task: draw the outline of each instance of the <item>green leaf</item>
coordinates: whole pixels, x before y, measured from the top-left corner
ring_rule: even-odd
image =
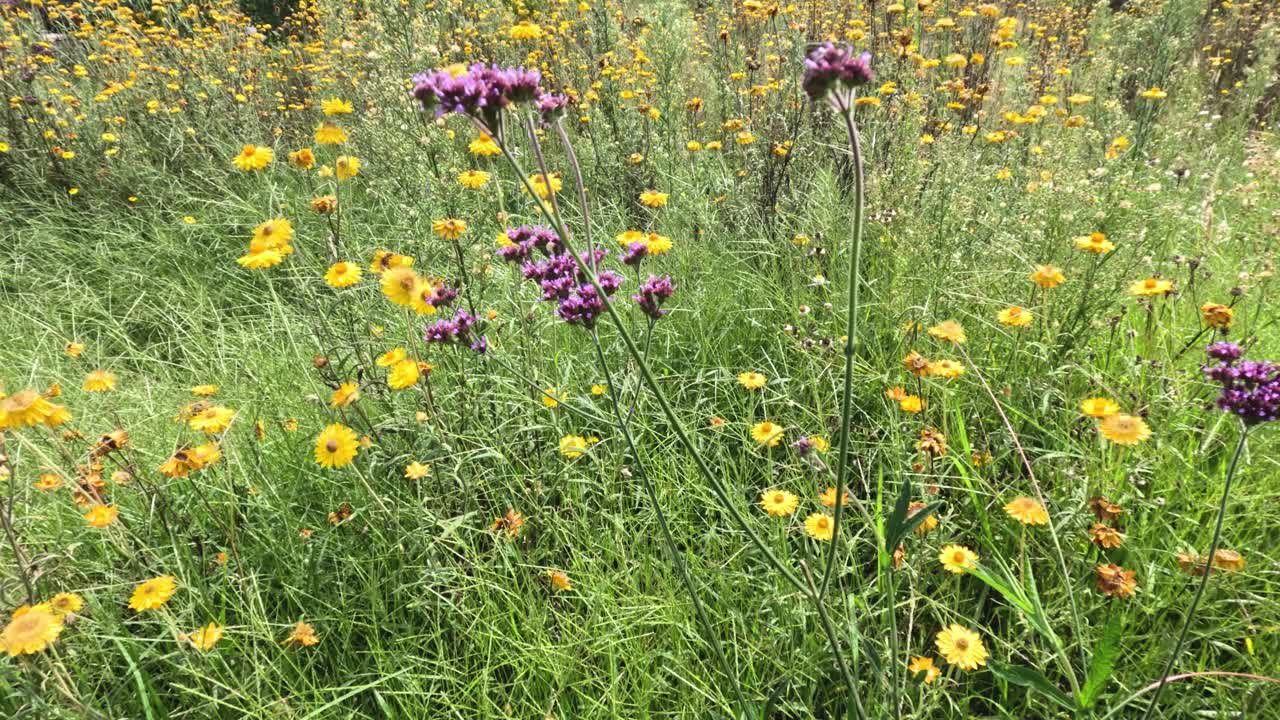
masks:
[[[1026,667],[1006,665],[991,660],[989,664],[992,673],[1009,683],[1026,687],[1042,695],[1046,698],[1069,710],[1075,711],[1077,707],[1069,696],[1063,692],[1039,671]]]
[[[939,501],[927,505],[915,514],[908,518],[901,528],[900,533],[897,537],[891,537],[888,544],[890,548],[895,549],[903,540],[907,536],[918,528],[931,515],[941,510],[944,504],[943,502]]]
[[[1119,654],[1124,627],[1124,613],[1113,606],[1110,610],[1108,621],[1092,655],[1085,684],[1080,690],[1078,699],[1081,707],[1090,708],[1095,704],[1099,695],[1106,685],[1113,672],[1115,662]]]
[[[909,479],[904,478],[894,507],[885,525],[885,552],[891,554],[897,546],[902,535],[901,531],[906,523],[906,517],[911,500],[912,484]]]

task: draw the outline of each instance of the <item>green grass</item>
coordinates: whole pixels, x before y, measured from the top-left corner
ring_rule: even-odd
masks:
[[[57,592],[77,591],[87,604],[48,652],[0,662],[0,709],[29,718],[583,718],[732,717],[741,711],[672,561],[640,476],[647,473],[736,681],[755,712],[769,718],[854,717],[815,607],[771,568],[704,481],[611,325],[600,323],[601,343],[641,452],[633,458],[612,416],[589,333],[566,325],[492,249],[496,232],[539,218],[510,169],[466,154],[475,131],[460,118],[426,128],[403,96],[403,78],[440,62],[422,50],[454,17],[437,13],[400,37],[393,21],[350,28],[380,59],[349,55],[341,72],[313,96],[353,98],[362,111],[342,121],[365,168],[342,188],[342,257],[367,269],[361,284],[337,294],[323,284],[329,225],[305,208],[314,192],[284,156],[309,141],[319,109],[275,118],[216,106],[195,136],[182,131],[196,119],[130,116],[128,162],[70,180],[83,191],[70,197],[44,161],[2,166],[22,180],[0,194],[0,380],[7,392],[59,383],[82,440],[30,429],[3,434],[16,544],[0,543],[4,611]],[[1121,704],[1159,678],[1195,586],[1176,554],[1206,551],[1238,422],[1210,406],[1216,391],[1201,379],[1200,304],[1235,301],[1231,339],[1247,343],[1251,359],[1280,356],[1274,277],[1280,169],[1275,138],[1252,112],[1276,55],[1274,31],[1256,39],[1258,57],[1235,97],[1219,100],[1195,38],[1180,36],[1138,73],[1148,35],[1169,23],[1199,22],[1199,1],[1093,19],[1095,34],[1112,36],[1070,81],[1097,96],[1079,131],[1046,122],[1001,145],[983,141],[1000,113],[1035,102],[1024,71],[1002,66],[988,126],[921,145],[931,115],[905,105],[860,112],[870,180],[859,339],[854,371],[850,491],[875,522],[847,508],[833,591],[825,601],[871,717],[1052,718],[1068,713],[999,672],[949,670],[933,647],[936,632],[954,622],[978,631],[997,663],[1040,671],[1057,690],[1069,692],[1061,657],[1083,684],[1110,619],[1121,618],[1113,669],[1102,677],[1095,717],[1137,717],[1145,703]],[[649,123],[613,94],[592,108],[592,132],[573,131],[591,193],[593,232],[606,248],[623,229],[649,227],[675,240],[671,255],[647,261],[643,273],[671,274],[679,289],[652,333],[629,302],[634,275],[617,296],[666,396],[754,532],[795,572],[823,567],[827,547],[806,537],[801,523],[829,482],[786,448],[800,434],[838,440],[851,202],[842,132],[825,108],[796,114],[781,97],[745,105],[716,87],[746,50],[714,48],[708,60],[686,38],[716,38],[716,23],[639,7],[650,29],[599,15],[616,48],[643,43],[663,84],[650,92],[663,119]],[[1246,556],[1242,572],[1214,575],[1176,671],[1280,676],[1275,428],[1254,429],[1228,508],[1223,545]],[[415,256],[415,269],[458,283],[452,246],[432,233],[431,220],[452,216],[470,223],[461,245],[478,311],[494,310],[488,355],[419,345],[422,322],[383,299],[366,266],[377,248]],[[118,426],[132,438],[119,460],[136,478],[106,490],[121,519],[106,531],[87,527],[67,488],[44,494],[32,484],[46,470],[72,477],[95,438]],[[1276,684],[1220,675],[1169,684],[1155,717],[1269,716]],[[182,480],[155,471],[177,447],[204,440],[175,419],[201,382],[220,386],[216,401],[238,411],[217,464]],[[944,573],[937,549],[958,542],[1037,587],[1044,619],[1063,641],[1060,654],[1008,600],[973,576]],[[876,545],[904,483],[914,500],[941,501],[936,531],[906,537],[902,569],[887,571]],[[922,330],[951,317],[967,329],[965,375],[917,382],[901,368],[906,353],[963,359]],[[1078,403],[1098,394],[1144,416],[1154,436],[1132,449],[1105,443]],[[238,267],[254,225],[278,214],[294,220],[298,253],[265,272]],[[992,385],[1047,500],[1054,529],[1017,527],[1001,507],[1033,486],[979,374]],[[333,421],[378,438],[350,467],[326,471],[312,460],[313,437]],[[435,366],[426,389],[392,392],[371,358],[404,345]],[[1088,543],[1092,495],[1123,504],[1124,546],[1103,552]],[[176,575],[181,589],[163,611],[137,614],[126,607],[134,585],[158,574]],[[769,141],[794,139],[792,166],[775,211],[761,211],[759,177],[779,169]],[[1104,561],[1138,572],[1135,597],[1109,600],[1094,589],[1093,566]],[[269,143],[278,124],[277,161],[264,174],[238,174],[229,162],[243,142]],[[564,158],[547,132],[549,163],[566,174],[561,203],[580,247],[582,218]],[[1171,90],[1155,124],[1124,94],[1122,81]],[[766,517],[758,495],[777,486],[802,498],[791,520]],[[1146,303],[1128,295],[1129,283],[1156,274],[1175,280],[1177,293]],[[228,628],[215,649],[202,654],[176,638],[212,621]],[[747,430],[764,419],[787,427],[787,441],[771,452],[756,447]],[[1100,260],[1072,248],[1072,237],[1102,230],[1118,248]],[[748,117],[760,141],[744,150],[716,127],[728,117]],[[927,462],[913,446],[926,426],[946,434],[949,454]],[[906,415],[883,393],[898,384],[926,396],[925,413]],[[927,95],[933,83],[886,59],[880,76]],[[1069,282],[1037,292],[1026,275],[1040,262],[1061,266]],[[299,619],[315,625],[321,644],[297,651],[279,643]],[[340,380],[361,383],[360,413],[327,407]],[[926,686],[902,669],[918,655],[934,656],[945,673]],[[480,165],[495,176],[479,194],[457,188],[455,172]],[[117,373],[116,392],[83,393],[83,374],[98,367]],[[599,437],[586,457],[569,460],[557,448],[563,434]],[[1027,329],[1002,328],[995,313],[1016,303],[1036,313]],[[681,107],[692,94],[707,98],[706,127],[691,127]],[[489,526],[510,507],[527,520],[514,540]],[[633,201],[648,186],[672,193],[670,206],[651,212]],[[689,155],[686,139],[724,137],[723,154]],[[750,394],[734,381],[744,369],[767,374],[767,388]],[[1145,142],[1114,161],[1102,152],[1120,134]],[[788,47],[785,68],[797,98],[799,47]],[[566,571],[573,589],[555,592],[546,572]],[[555,410],[539,401],[548,387],[568,396]],[[403,477],[411,461],[432,465],[421,481]],[[520,62],[520,50],[498,46],[494,60]],[[765,37],[753,25],[734,37],[749,45]],[[72,339],[88,346],[79,360],[62,354]],[[336,527],[327,516],[347,505],[353,514]],[[515,141],[530,173],[528,143]]]

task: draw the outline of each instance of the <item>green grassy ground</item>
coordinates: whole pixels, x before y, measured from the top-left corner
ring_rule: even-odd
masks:
[[[58,384],[85,442],[34,429],[5,432],[13,540],[0,546],[5,610],[65,590],[86,600],[50,652],[0,662],[0,707],[27,718],[730,717],[741,711],[671,559],[640,475],[647,474],[734,675],[755,711],[772,718],[854,716],[817,611],[767,564],[703,479],[609,324],[598,329],[616,389],[634,406],[635,457],[613,420],[589,333],[563,323],[493,250],[492,235],[538,216],[511,171],[465,152],[475,132],[460,118],[421,131],[397,83],[423,67],[398,57],[362,90],[333,92],[374,106],[345,123],[365,167],[342,191],[341,257],[365,266],[381,247],[416,257],[414,268],[459,283],[453,246],[431,232],[433,219],[464,217],[464,274],[479,312],[493,310],[487,355],[431,347],[429,389],[393,392],[371,359],[395,346],[417,347],[423,321],[386,302],[373,278],[338,293],[322,284],[330,225],[307,210],[312,182],[286,167],[286,151],[305,143],[320,111],[286,123],[267,173],[239,174],[229,163],[242,143],[270,140],[252,118],[136,155],[139,161],[75,195],[20,184],[0,195],[0,376],[8,393]],[[1233,303],[1232,339],[1247,343],[1251,359],[1280,356],[1274,283],[1280,162],[1275,139],[1242,108],[1215,110],[1194,67],[1171,74],[1174,92],[1155,126],[1104,100],[1109,71],[1139,51],[1141,32],[1123,18],[1099,20],[1116,38],[1076,81],[1100,88],[1088,129],[1034,126],[1014,146],[955,135],[922,146],[927,118],[911,110],[861,115],[869,184],[859,341],[854,370],[850,491],[876,522],[848,510],[829,609],[872,717],[1067,717],[1067,711],[1002,675],[948,668],[934,650],[935,633],[954,622],[979,631],[996,662],[1041,671],[1060,693],[1094,673],[1105,625],[1117,617],[1114,667],[1103,675],[1095,717],[1137,717],[1144,704],[1129,697],[1159,678],[1197,579],[1179,570],[1178,552],[1205,552],[1239,423],[1212,407],[1215,389],[1202,380],[1201,303]],[[838,438],[851,206],[843,134],[822,108],[792,127],[795,166],[775,211],[760,212],[759,175],[777,171],[766,149],[690,157],[678,109],[711,75],[663,91],[665,125],[627,119],[576,133],[598,238],[650,223],[676,246],[644,270],[672,275],[679,289],[650,335],[640,314],[625,311],[665,392],[752,529],[791,568],[822,568],[828,545],[807,538],[802,523],[829,482],[786,449],[801,434]],[[1275,428],[1254,429],[1227,507],[1223,545],[1246,556],[1241,572],[1214,575],[1177,671],[1280,676]],[[88,528],[68,489],[41,493],[32,483],[50,469],[72,478],[92,439],[118,426],[129,431],[131,484],[108,486],[121,518],[108,530]],[[1168,686],[1157,717],[1267,717],[1280,698],[1271,680],[1206,676]],[[204,382],[237,414],[215,466],[185,479],[155,472],[176,448],[202,439],[175,418]],[[947,543],[961,543],[1037,585],[1043,616],[1064,641],[1058,652],[1009,601],[973,576],[944,573],[936,554]],[[876,545],[904,482],[913,499],[940,501],[937,530],[905,539],[901,569],[883,567]],[[255,225],[278,214],[294,219],[298,251],[278,268],[251,272],[236,264]],[[1104,442],[1078,403],[1099,394],[1144,417],[1154,435],[1134,448]],[[645,42],[662,77],[699,57],[677,41],[705,23],[650,14]],[[314,437],[331,421],[354,426],[374,440],[347,469],[325,470],[312,461]],[[995,403],[1006,413],[1047,501],[1052,527],[1019,527],[1001,507],[1034,486]],[[1099,494],[1123,505],[1124,546],[1106,552],[1089,544],[1089,498]],[[125,607],[136,583],[167,573],[181,588],[162,612],[134,613]],[[967,373],[953,380],[911,378],[901,366],[910,351],[963,361]],[[1093,566],[1106,561],[1137,571],[1137,595],[1124,601],[1095,591]],[[760,492],[784,487],[801,497],[800,512],[780,521],[759,510]],[[1140,301],[1127,294],[1132,281],[1158,275],[1175,281],[1175,295]],[[214,650],[202,653],[176,638],[213,620],[227,630]],[[787,428],[787,441],[770,452],[750,440],[749,426],[766,419]],[[970,336],[962,350],[930,338],[923,329],[954,317]],[[451,178],[479,161],[495,175],[484,192],[463,192]],[[1149,131],[1144,147],[1111,162],[1101,156],[1114,136]],[[547,134],[551,166],[565,172],[565,217],[582,227],[564,157]],[[927,461],[914,446],[926,426],[946,434],[949,454]],[[360,382],[359,411],[327,407],[337,380]],[[900,384],[926,398],[922,415],[903,414],[884,392]],[[314,624],[321,643],[298,651],[280,643],[299,619]],[[1100,259],[1072,248],[1072,238],[1099,231],[1118,248]],[[935,656],[943,677],[926,685],[902,667],[911,656]],[[1061,266],[1068,283],[1039,291],[1026,277],[1040,263]],[[114,393],[82,392],[84,373],[102,367],[119,376]],[[557,446],[566,433],[600,438],[584,458],[566,459]],[[1029,328],[1003,328],[995,313],[1015,303],[1036,313]],[[647,186],[672,193],[668,207],[650,212],[631,199]],[[526,519],[517,538],[490,527],[511,507]],[[748,369],[769,377],[762,392],[746,392],[734,378]],[[1246,79],[1260,96],[1274,46],[1259,44],[1269,54]],[[761,136],[782,117],[756,108],[752,126]],[[909,68],[886,63],[882,77],[911,83]],[[555,590],[547,571],[567,572],[572,589]],[[430,463],[425,479],[405,479],[406,465]],[[565,402],[548,409],[539,390],[553,388]],[[69,340],[86,344],[80,359],[63,355]]]

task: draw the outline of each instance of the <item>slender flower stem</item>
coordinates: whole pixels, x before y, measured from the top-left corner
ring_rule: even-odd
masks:
[[[622,338],[628,352],[636,362],[644,382],[653,394],[676,435],[678,442],[690,455],[703,478],[707,481],[721,506],[729,514],[735,525],[745,533],[753,545],[782,576],[786,581],[803,594],[808,595],[809,590],[797,574],[783,563],[749,523],[735,503],[723,480],[712,470],[686,430],[678,415],[662,390],[638,346],[626,328],[626,324],[600,285],[595,272],[589,265],[579,265],[587,279],[598,292],[607,314]],[[499,143],[499,147],[524,186],[547,217],[552,218],[566,250],[576,257],[569,234],[557,215],[553,214],[536,192],[505,143]],[[535,155],[541,156],[541,150],[530,127]]]
[[[1191,604],[1187,611],[1175,646],[1167,661],[1149,704],[1142,716],[1142,720],[1150,718],[1164,687],[1170,679],[1170,674],[1184,646],[1190,627],[1208,583],[1211,574],[1214,558],[1219,545],[1229,493],[1248,437],[1248,426],[1244,426],[1230,461],[1219,506],[1213,535],[1208,553],[1204,560],[1204,568],[1200,582]]]
[[[833,535],[821,584],[818,593],[819,600],[826,596],[832,578],[840,544],[840,533],[849,449],[853,370],[858,327],[860,272],[865,197],[863,160],[860,139],[851,108],[842,101],[840,107],[850,143],[855,175],[855,205],[853,217],[853,257],[850,262],[848,282],[849,303],[847,313],[847,334],[844,352],[845,356],[844,382],[841,410],[839,453],[837,457],[835,482],[836,498],[833,519]]]
[[[591,336],[596,352],[597,360],[604,375],[617,425],[625,440],[629,452],[636,465],[636,470],[657,518],[659,526],[671,558],[692,600],[696,616],[719,663],[722,671],[728,679],[740,710],[745,714],[748,706],[737,677],[733,672],[688,568],[670,530],[653,482],[645,470],[629,427],[629,417],[623,414],[618,391],[615,386],[596,329],[592,327]]]

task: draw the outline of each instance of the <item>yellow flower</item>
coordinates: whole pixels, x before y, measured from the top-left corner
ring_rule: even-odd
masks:
[[[0,633],[0,647],[11,657],[41,652],[57,640],[64,627],[64,620],[47,604],[42,603],[14,616]]]
[[[330,408],[344,407],[348,406],[359,399],[360,395],[357,383],[346,382],[333,392],[330,403]]]
[[[1167,92],[1156,86],[1154,86],[1141,93],[1141,96],[1146,99],[1153,100],[1159,100],[1167,97]]]
[[[553,588],[559,591],[568,591],[572,589],[571,583],[569,577],[565,572],[556,570],[548,570],[548,578]]]
[[[349,101],[333,98],[322,100],[321,104],[323,115],[332,116],[347,115],[353,113],[353,105]]]
[[[383,272],[380,286],[383,293],[392,303],[402,306],[409,306],[422,281],[410,267],[395,267]]]
[[[737,380],[740,385],[748,390],[758,390],[762,388],[766,385],[767,380],[766,376],[761,373],[755,372],[742,372],[737,375]]]
[[[1040,287],[1046,289],[1051,289],[1056,287],[1065,282],[1065,277],[1060,269],[1051,265],[1039,265],[1035,270],[1030,277],[1033,282]]]
[[[369,271],[378,274],[382,274],[391,269],[402,267],[406,268],[412,267],[414,260],[412,257],[400,255],[386,250],[379,250],[375,254],[370,264]]]
[[[358,175],[361,168],[361,160],[357,157],[344,155],[338,157],[335,161],[335,175],[339,181],[352,178]]]
[[[233,164],[239,169],[246,172],[264,169],[274,160],[274,154],[270,148],[247,144],[242,147],[242,152],[233,158]]]
[[[784,435],[783,428],[772,423],[766,421],[755,424],[751,429],[751,436],[756,443],[772,448],[777,446],[781,441]]]
[[[460,185],[465,188],[474,190],[479,189],[485,186],[491,177],[489,173],[482,171],[472,169],[463,172],[458,175],[457,180]]]
[[[1203,321],[1208,327],[1226,330],[1230,328],[1233,318],[1233,310],[1229,307],[1221,304],[1209,302],[1202,305],[1200,309]]]
[[[1105,254],[1115,249],[1114,244],[1106,238],[1105,234],[1099,232],[1095,232],[1088,235],[1075,238],[1074,243],[1077,248],[1087,252],[1099,255]]]
[[[542,28],[538,25],[527,20],[523,20],[509,28],[508,36],[513,40],[521,41],[541,39],[545,34]]]
[[[417,480],[423,478],[429,473],[430,465],[414,461],[405,467],[404,474],[405,478],[412,480]]]
[[[254,244],[263,249],[279,250],[284,251],[294,236],[294,230],[290,220],[279,217],[264,222],[255,227],[251,242],[251,251]]]
[[[608,390],[608,386],[603,384],[593,384],[591,387],[591,392],[593,396],[601,396],[605,394]]]
[[[220,388],[216,385],[208,384],[200,384],[192,387],[190,391],[192,395],[199,397],[208,397],[217,394]]]
[[[452,241],[458,239],[467,229],[467,223],[463,220],[455,218],[445,218],[447,219],[435,220],[432,224],[432,228],[435,233],[444,239]]]
[[[818,496],[819,502],[824,506],[830,508],[834,508],[836,501],[836,496],[837,492],[835,486],[830,486]],[[849,499],[849,494],[847,490],[843,493],[843,500],[842,504],[847,503]]]
[[[62,485],[62,479],[57,475],[53,473],[42,473],[33,485],[36,489],[47,492],[56,489]]]
[[[559,442],[559,447],[561,454],[568,458],[577,458],[582,456],[586,451],[588,444],[586,439],[577,435],[564,435]]]
[[[908,664],[908,671],[914,676],[924,673],[923,683],[929,684],[936,680],[940,675],[941,671],[935,664],[931,657],[913,657]]]
[[[378,357],[375,362],[380,367],[390,367],[407,358],[407,353],[405,349],[398,347],[391,350]]]
[[[662,208],[667,204],[669,197],[669,193],[662,193],[655,190],[646,190],[640,194],[639,198],[641,203],[652,208]]]
[[[1102,435],[1112,442],[1123,445],[1136,445],[1148,439],[1152,433],[1150,429],[1142,418],[1125,414],[1114,414],[1103,418],[1099,425],[1099,429]]]
[[[1153,277],[1131,283],[1129,290],[1132,295],[1139,296],[1165,296],[1173,290],[1173,281]]]
[[[113,373],[103,370],[94,370],[88,374],[83,384],[83,390],[87,392],[107,392],[115,389],[116,383],[116,377]]]
[[[1004,510],[1009,516],[1025,525],[1048,525],[1049,517],[1045,508],[1036,500],[1026,496],[1019,496],[1004,505]]]
[[[824,542],[828,542],[834,537],[834,526],[832,517],[824,513],[812,513],[804,520],[804,527],[807,534],[813,539]]]
[[[966,342],[967,338],[961,325],[957,322],[953,320],[946,320],[928,329],[929,335],[937,339],[957,344]]]
[[[980,636],[976,633],[958,624],[953,624],[936,635],[935,644],[939,652],[949,663],[962,669],[972,671],[986,664],[988,653]]]
[[[97,504],[84,515],[84,519],[92,528],[103,529],[113,524],[118,519],[118,511],[115,505],[109,505]]]
[[[928,366],[928,375],[935,377],[940,377],[946,379],[952,379],[960,376],[964,374],[965,370],[964,366],[955,360],[943,359],[934,362],[930,362]]]
[[[1081,406],[1081,413],[1089,417],[1100,418],[1104,418],[1118,413],[1120,409],[1117,403],[1107,398],[1101,397],[1094,397],[1082,401]]]
[[[202,651],[210,651],[214,646],[223,636],[224,632],[224,628],[211,621],[207,626],[201,628],[191,635],[189,639],[193,646]]]
[[[314,449],[315,461],[323,467],[330,468],[342,467],[350,463],[358,453],[358,444],[356,434],[353,430],[340,424],[335,423],[328,426],[317,436]]]
[[[945,570],[954,574],[962,574],[976,566],[979,557],[976,553],[964,546],[950,544],[942,547],[939,553],[938,558]]]
[[[83,343],[77,342],[68,342],[64,348],[64,353],[71,358],[78,358],[82,354],[86,347]]]
[[[188,423],[192,429],[210,434],[222,432],[229,428],[236,412],[224,406],[210,406],[191,416]]]
[[[353,263],[343,261],[334,264],[326,272],[324,278],[326,283],[335,289],[348,287],[357,283],[363,274],[360,267]]]
[[[468,149],[473,155],[485,157],[490,156],[496,156],[502,154],[501,148],[497,144],[488,134],[483,133],[469,144]]]
[[[924,409],[925,403],[923,399],[915,395],[906,395],[898,400],[899,406],[902,411],[912,414],[918,414]]]
[[[756,141],[756,137],[749,131],[744,130],[737,133],[735,137],[735,142],[740,146],[746,146],[752,144]],[[645,204],[649,204],[647,201]]]
[[[319,643],[319,637],[315,632],[314,627],[307,623],[299,621],[294,627],[288,637],[281,644],[288,645],[294,645],[300,647],[310,647]]]
[[[51,610],[57,615],[63,616],[78,612],[83,608],[84,602],[83,598],[79,594],[68,592],[62,592],[57,594],[50,600],[48,604]]]
[[[416,385],[420,378],[420,369],[417,361],[410,359],[404,359],[394,364],[388,372],[388,386],[396,390],[405,389]]]
[[[330,215],[337,211],[338,201],[336,195],[327,195],[314,197],[310,202],[310,206],[313,212],[322,215]]]
[[[539,398],[543,405],[548,408],[557,408],[568,396],[562,393],[558,396],[556,387],[549,387],[539,394]]]
[[[161,576],[146,581],[138,585],[133,592],[129,602],[129,608],[139,612],[158,609],[166,604],[176,591],[177,587],[175,578],[171,576]]]
[[[316,127],[314,135],[316,144],[325,145],[339,145],[344,143],[348,140],[346,132],[342,128],[331,122],[323,122]]]
[[[541,173],[536,173],[532,175],[528,176],[527,180],[537,196],[543,200],[548,200],[551,195],[558,194],[562,188],[562,181],[559,172],[553,172],[544,177]],[[522,186],[522,190],[527,194],[529,188]]]
[[[309,170],[315,165],[316,159],[313,152],[310,148],[303,148],[296,151],[290,152],[288,156],[290,163],[296,167],[305,170]]]
[[[760,497],[760,506],[770,515],[776,517],[786,517],[794,513],[798,506],[798,497],[792,493],[781,490],[769,490],[762,493]]]
[[[1023,327],[1030,324],[1033,320],[1033,316],[1032,312],[1018,306],[1012,306],[999,312],[997,318],[1001,324],[1012,327]]]

